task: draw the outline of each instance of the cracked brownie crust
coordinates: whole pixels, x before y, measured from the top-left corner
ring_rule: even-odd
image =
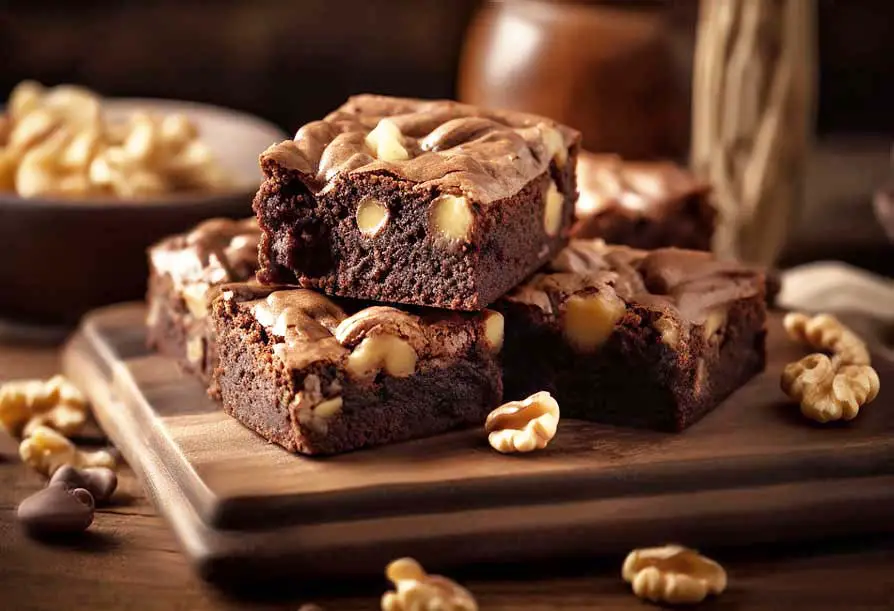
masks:
[[[260,158],[265,180],[253,204],[262,230],[259,279],[266,283],[295,283],[339,296],[467,310],[481,310],[547,261],[567,243],[576,195],[575,167],[580,134],[545,118],[514,112],[488,111],[455,102],[357,96],[324,119],[301,127],[294,139],[271,147]]]

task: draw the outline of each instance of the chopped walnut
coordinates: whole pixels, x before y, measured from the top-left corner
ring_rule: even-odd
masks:
[[[101,450],[89,452],[79,450],[71,441],[53,429],[43,426],[36,426],[30,436],[24,439],[19,446],[19,454],[24,463],[30,466],[43,475],[50,476],[59,468],[66,465],[82,468],[97,467],[116,468],[116,460],[107,450]]]
[[[792,339],[807,345],[817,350],[825,351],[837,355],[843,364],[868,365],[872,362],[865,343],[851,330],[832,315],[822,314],[811,317],[805,314],[797,312],[791,312],[785,316],[783,323],[786,332]]]
[[[873,401],[879,392],[880,381],[876,372],[871,366],[864,364],[848,364],[836,355],[831,358],[824,354],[816,353],[807,356],[797,362],[788,364],[783,371],[781,381],[781,389],[793,399],[800,402],[801,413],[806,417],[821,423],[840,420],[852,420],[857,416],[861,407]]]
[[[652,601],[673,604],[689,604],[701,602],[710,594],[716,595],[722,593],[727,585],[727,574],[721,565],[691,549],[676,545],[667,545],[662,547],[638,549],[631,552],[624,561],[622,572],[623,579],[632,585],[633,591],[638,597]]]
[[[401,558],[391,562],[386,569],[386,577],[395,585],[395,591],[386,592],[381,599],[381,611],[477,611],[478,605],[471,593],[455,582],[443,576],[427,574],[418,562],[411,558]]]
[[[532,395],[523,401],[509,402],[493,410],[486,419],[485,427],[491,447],[501,453],[528,452],[545,448],[555,435],[560,417],[559,405],[548,392],[542,391]]]
[[[56,376],[48,380],[23,380],[8,382],[0,386],[0,425],[11,435],[16,437],[29,436],[37,426],[46,426],[52,428],[67,436],[73,435],[80,431],[86,421],[88,408],[86,400],[77,388],[62,376]]]

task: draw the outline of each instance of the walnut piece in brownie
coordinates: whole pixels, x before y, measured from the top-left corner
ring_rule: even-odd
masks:
[[[491,111],[446,100],[431,101],[366,95],[356,96],[322,120],[304,125],[292,140],[272,146],[259,157],[265,179],[253,203],[262,231],[259,279],[265,283],[294,283],[338,296],[466,310],[480,310],[539,268],[567,243],[576,195],[575,167],[580,137],[578,132],[539,116],[507,111]]]
[[[503,318],[496,312],[461,313],[438,310],[372,306],[353,300],[333,300],[308,289],[264,286],[248,283],[225,285],[213,305],[213,320],[218,338],[219,364],[214,373],[225,411],[266,439],[294,452],[309,454],[331,454],[437,434],[457,427],[483,423],[491,409],[501,402],[502,387],[498,356],[503,340]]]
[[[150,273],[148,295],[147,339],[150,347],[176,359],[184,370],[196,374],[205,382],[209,382],[216,360],[216,342],[209,320],[210,302],[220,284],[247,280],[253,277],[257,268],[257,253],[260,234],[255,218],[236,221],[219,218],[204,221],[188,233],[170,237],[149,248]]]
[[[710,187],[682,168],[670,162],[630,162],[613,155],[580,154],[578,165],[580,196],[576,206],[577,221],[573,229],[573,237],[583,239],[600,238],[609,243],[648,249],[675,247],[710,251],[715,227],[716,210],[710,200]]]
[[[575,240],[542,272],[493,305],[505,318],[504,381],[507,399],[518,399],[538,390],[547,390],[561,403],[563,416],[613,424],[681,431],[707,413],[765,366],[766,313],[763,274],[740,264],[718,262],[709,253],[671,248],[644,251],[621,246],[608,246],[601,240]]]

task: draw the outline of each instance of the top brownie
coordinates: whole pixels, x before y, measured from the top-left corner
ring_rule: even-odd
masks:
[[[580,134],[545,118],[519,112],[493,111],[450,101],[431,101],[364,95],[355,97],[322,120],[304,125],[292,140],[272,146],[259,158],[265,179],[253,203],[262,232],[259,279],[266,283],[295,283],[339,296],[466,310],[481,310],[545,263],[567,243],[576,195],[575,169]]]
[[[580,156],[578,167],[580,194],[576,207],[577,221],[572,232],[576,238],[600,238],[609,243],[626,245],[643,249],[674,247],[699,250],[710,250],[715,226],[716,209],[710,200],[710,186],[676,164],[664,161],[648,162],[632,162],[613,155],[596,155],[587,153]]]

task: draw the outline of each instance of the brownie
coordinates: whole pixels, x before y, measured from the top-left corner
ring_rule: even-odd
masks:
[[[291,283],[337,296],[465,310],[481,310],[539,268],[567,244],[576,196],[575,172],[580,133],[545,118],[519,112],[493,111],[445,100],[431,101],[363,95],[354,97],[324,119],[304,125],[293,139],[270,147],[259,157],[265,179],[253,203],[262,231],[259,279],[264,283]]]
[[[602,240],[574,240],[548,267],[493,306],[505,316],[504,379],[507,400],[517,399],[541,390],[550,391],[560,404],[563,416],[620,425],[678,431],[694,423],[765,366],[766,313],[763,274],[740,264],[718,262],[709,253],[671,248],[645,251],[622,246],[607,246]]]
[[[204,382],[208,383],[216,361],[216,342],[209,319],[210,303],[221,284],[246,280],[253,277],[257,268],[257,252],[260,234],[255,218],[237,221],[220,218],[205,221],[188,233],[170,237],[149,248],[150,274],[148,292],[147,340],[150,347],[176,359],[183,369],[199,376]]]
[[[372,305],[354,300],[337,300],[308,289],[245,283],[225,286],[214,303],[212,317],[218,338],[219,364],[214,373],[225,411],[266,439],[294,452],[306,454],[331,454],[433,435],[461,426],[482,424],[490,411],[502,401],[502,384],[498,356],[503,339],[503,318],[495,311],[469,313]]]
[[[631,162],[612,155],[597,155],[582,152],[577,163],[580,196],[576,208],[577,220],[573,229],[573,237],[583,239],[600,238],[611,244],[621,244],[644,249],[675,247],[710,251],[715,225],[716,210],[710,199],[711,187],[672,162]]]

